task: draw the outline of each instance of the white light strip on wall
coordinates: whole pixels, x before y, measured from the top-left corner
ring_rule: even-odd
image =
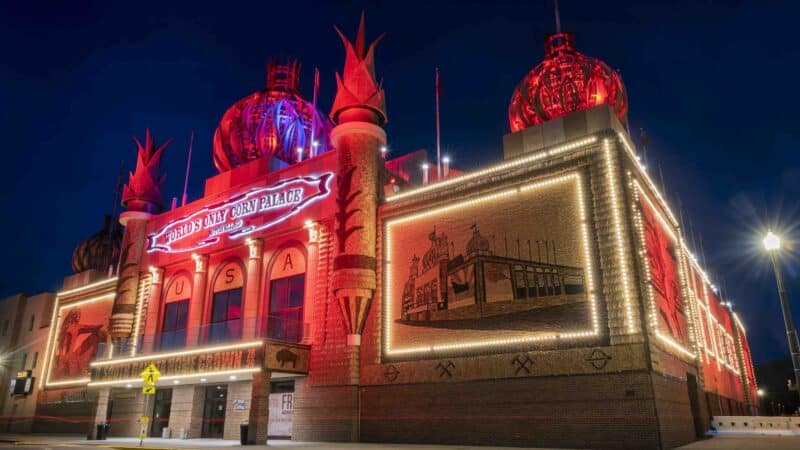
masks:
[[[147,274],[139,276],[142,278],[139,281],[138,286],[136,310],[135,324],[134,325],[131,344],[130,356],[135,356],[137,352],[137,344],[141,323],[141,316],[144,302],[150,297],[150,291],[152,276],[151,274]]]
[[[746,334],[746,330],[737,313],[733,312],[732,315],[735,321],[741,330]]]
[[[55,382],[48,382],[47,387],[69,386],[76,385],[80,385],[89,383],[90,379],[88,378],[83,378],[79,379],[68,380]]]
[[[617,132],[620,141],[622,142],[625,149],[630,155],[639,174],[644,180],[647,185],[651,189],[663,206],[667,214],[673,222],[676,227],[679,223],[669,206],[661,192],[657,189],[655,184],[650,177],[633,148],[632,144],[629,143],[628,137],[625,133]]]
[[[114,276],[114,277],[104,279],[87,285],[68,290],[57,292],[57,296],[58,298],[70,296],[74,294],[98,288],[107,284],[109,285],[114,284],[115,286],[118,277]]]
[[[442,351],[487,348],[560,339],[578,339],[599,336],[599,321],[597,313],[596,294],[592,272],[595,268],[592,255],[585,201],[583,182],[579,172],[569,174],[555,177],[452,204],[389,220],[384,223],[384,246],[386,253],[384,268],[385,277],[383,309],[383,332],[384,340],[383,351],[388,356]],[[390,286],[393,286],[393,270],[391,258],[392,254],[392,230],[393,226],[468,207],[505,197],[567,181],[573,181],[576,185],[576,199],[581,221],[581,233],[584,249],[587,296],[590,303],[592,327],[591,331],[579,331],[545,335],[439,344],[398,349],[392,349],[391,320],[392,298]]]
[[[193,378],[210,377],[215,376],[245,374],[260,372],[262,368],[248,368],[244,369],[238,369],[210,372],[201,372],[189,374],[160,376],[159,381],[166,381]],[[128,378],[130,379],[115,380],[111,381],[91,382],[87,384],[90,387],[131,384],[135,384],[144,382],[141,378]]]
[[[51,320],[51,335],[56,332],[59,326],[58,322],[62,316],[61,311],[65,309],[70,309],[79,306],[106,300],[113,300],[116,292],[111,292],[100,295],[79,301],[71,302],[60,304],[60,299],[57,298],[55,302],[58,312]],[[71,380],[64,380],[56,382],[50,382],[52,367],[53,354],[56,350],[54,339],[49,339],[46,351],[47,364],[46,369],[47,369],[45,381],[44,385],[48,387],[53,386],[60,386],[74,384],[84,384],[89,380],[84,378]],[[50,343],[52,340],[52,351]],[[54,306],[54,313],[56,309]]]
[[[142,361],[154,360],[179,356],[186,356],[201,353],[210,353],[229,350],[256,347],[263,345],[263,341],[250,341],[240,343],[217,346],[201,347],[178,351],[162,353],[153,353],[153,354],[109,360],[97,361],[90,363],[90,367],[96,367],[121,364]]]
[[[526,164],[531,162],[562,153],[577,148],[597,142],[597,136],[590,136],[585,138],[546,150],[528,155],[523,155],[509,161],[505,162],[480,170],[455,177],[439,181],[404,192],[393,195],[386,198],[387,203],[412,196],[439,189],[504,170]]]
[[[48,338],[45,349],[42,373],[46,380],[49,376],[48,370],[51,357],[50,354],[50,347],[54,337],[55,329],[58,328],[56,321],[57,321],[57,315],[59,300],[57,295],[53,303],[53,307],[51,315],[50,325],[48,333]],[[39,389],[42,390],[46,383],[39,383]]]
[[[686,318],[689,343],[691,348],[689,350],[696,355],[700,354],[695,333],[694,322],[694,303],[688,285],[688,276],[692,274],[687,272],[686,257],[682,251],[678,251],[678,255],[679,259],[678,263],[679,267],[682,302]],[[680,241],[675,245],[679,250],[683,247]]]
[[[633,296],[631,290],[631,282],[629,278],[629,271],[627,246],[624,238],[622,212],[621,208],[622,204],[618,194],[619,183],[617,179],[617,167],[614,162],[609,139],[604,139],[603,146],[608,183],[608,188],[611,199],[612,218],[614,225],[614,234],[616,242],[615,251],[621,274],[623,293],[623,299],[625,311],[626,330],[630,334],[636,333],[637,329],[636,324],[633,319]]]

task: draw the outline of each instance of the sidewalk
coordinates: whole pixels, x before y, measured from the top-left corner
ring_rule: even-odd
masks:
[[[213,449],[240,447],[238,441],[214,439],[172,439],[150,438],[145,440],[143,447],[139,447],[137,438],[112,438],[102,441],[89,441],[79,435],[13,434],[0,434],[0,442],[13,443],[22,450],[29,446],[33,450],[37,447],[80,447],[101,450],[136,450],[143,448],[164,450]],[[247,446],[247,450],[283,449],[292,450],[318,450],[323,449],[346,450],[514,450],[510,447],[422,445],[379,443],[339,443],[317,442],[299,442],[287,440],[270,440],[268,446],[261,445]],[[800,436],[747,436],[721,435],[695,442],[676,450],[793,450],[800,449]]]
[[[51,446],[55,445],[69,447],[79,446],[107,448],[118,450],[135,450],[141,448],[146,448],[163,450],[182,449],[212,449],[236,447],[241,447],[239,442],[234,440],[208,439],[177,439],[147,438],[140,448],[138,439],[113,437],[106,440],[87,440],[82,436],[78,435],[16,434],[6,434],[0,433],[0,442],[11,442],[19,446]],[[522,449],[518,447],[498,447],[454,445],[428,445],[377,443],[342,443],[320,442],[302,442],[287,440],[270,440],[267,445],[254,445],[244,447],[249,450],[264,450],[271,448],[298,450],[314,449],[357,450],[507,450]],[[559,450],[538,448],[533,450]]]

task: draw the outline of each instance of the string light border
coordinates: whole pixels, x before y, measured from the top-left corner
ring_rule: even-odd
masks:
[[[665,220],[653,202],[642,188],[637,179],[631,178],[634,195],[632,209],[640,245],[639,252],[640,264],[643,269],[646,286],[649,326],[659,340],[669,348],[691,359],[697,358],[696,354],[671,337],[661,333],[658,323],[657,307],[651,281],[652,277],[646,253],[646,241],[640,203],[644,199],[669,237],[675,243],[677,247],[681,247],[681,242],[672,230],[672,225]],[[682,290],[685,294],[685,274],[678,254],[678,275],[682,285]],[[683,303],[685,313],[688,298],[684,294]]]
[[[589,237],[589,221],[587,217],[583,178],[582,174],[576,171],[568,174],[547,178],[497,192],[475,197],[452,204],[436,207],[385,220],[383,225],[384,247],[386,255],[383,262],[382,334],[383,344],[383,356],[392,357],[419,354],[435,355],[456,350],[494,349],[511,345],[518,345],[544,341],[583,339],[600,336],[600,330],[594,273],[596,267]],[[588,331],[579,331],[524,337],[437,344],[405,348],[392,348],[391,318],[389,312],[393,310],[391,287],[393,283],[393,269],[391,261],[392,249],[392,229],[395,225],[411,222],[452,211],[554,185],[570,181],[574,182],[580,220],[580,230],[586,269],[587,298],[590,305],[592,329]]]
[[[392,202],[422,194],[428,192],[435,191],[445,187],[464,182],[502,171],[520,166],[549,157],[555,156],[574,149],[587,146],[598,142],[599,138],[595,135],[591,136],[561,145],[539,152],[528,154],[524,154],[513,159],[479,170],[412,189],[408,191],[395,194],[387,197],[385,202]]]
[[[50,382],[53,366],[52,361],[54,357],[55,347],[54,339],[59,325],[58,321],[62,316],[62,310],[96,302],[113,300],[116,294],[115,292],[110,292],[82,300],[61,304],[60,299],[60,294],[58,294],[55,302],[50,324],[50,330],[45,352],[46,358],[45,366],[42,373],[46,373],[45,382],[42,387],[50,387],[65,386],[86,384],[91,380],[88,377],[75,379]],[[88,290],[92,285],[84,287]],[[73,290],[69,292],[74,292],[77,290]]]
[[[623,298],[623,302],[625,310],[625,321],[628,334],[633,334],[637,332],[637,326],[633,319],[633,295],[631,291],[630,270],[629,264],[628,249],[623,230],[623,220],[622,203],[619,198],[619,182],[617,178],[618,174],[618,169],[614,161],[610,143],[610,139],[603,139],[603,149],[606,167],[606,172],[608,184],[608,188],[611,198],[612,218],[614,225],[614,233],[616,242],[615,251],[622,276]]]

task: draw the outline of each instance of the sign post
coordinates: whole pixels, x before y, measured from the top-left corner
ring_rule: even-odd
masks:
[[[160,378],[161,374],[157,367],[151,363],[139,374],[142,379],[144,384],[142,390],[144,397],[144,410],[140,422],[139,438],[140,440],[139,446],[142,446],[144,440],[147,436],[149,428],[149,423],[150,419],[148,415],[148,406],[150,396],[155,395],[156,390],[155,385],[156,381]]]

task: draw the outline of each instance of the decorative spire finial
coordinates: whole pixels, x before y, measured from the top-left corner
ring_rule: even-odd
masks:
[[[133,138],[137,145],[138,152],[135,172],[129,173],[129,182],[123,187],[122,198],[122,203],[129,211],[152,212],[160,212],[163,208],[163,200],[161,189],[166,177],[165,175],[160,173],[160,160],[165,149],[171,141],[170,139],[157,148],[149,129],[147,128],[144,145],[134,136]]]
[[[558,0],[554,0],[554,9],[555,19],[556,29],[556,33],[561,33],[561,23],[560,18],[559,5]]]
[[[346,55],[344,67],[341,75],[336,74],[337,86],[337,91],[332,108],[331,117],[336,123],[355,121],[363,121],[383,125],[387,122],[384,92],[380,83],[376,81],[374,65],[374,51],[375,47],[385,34],[381,35],[370,44],[366,46],[365,33],[365,19],[362,11],[359,27],[354,43],[348,40],[338,27],[334,27],[344,43]]]

